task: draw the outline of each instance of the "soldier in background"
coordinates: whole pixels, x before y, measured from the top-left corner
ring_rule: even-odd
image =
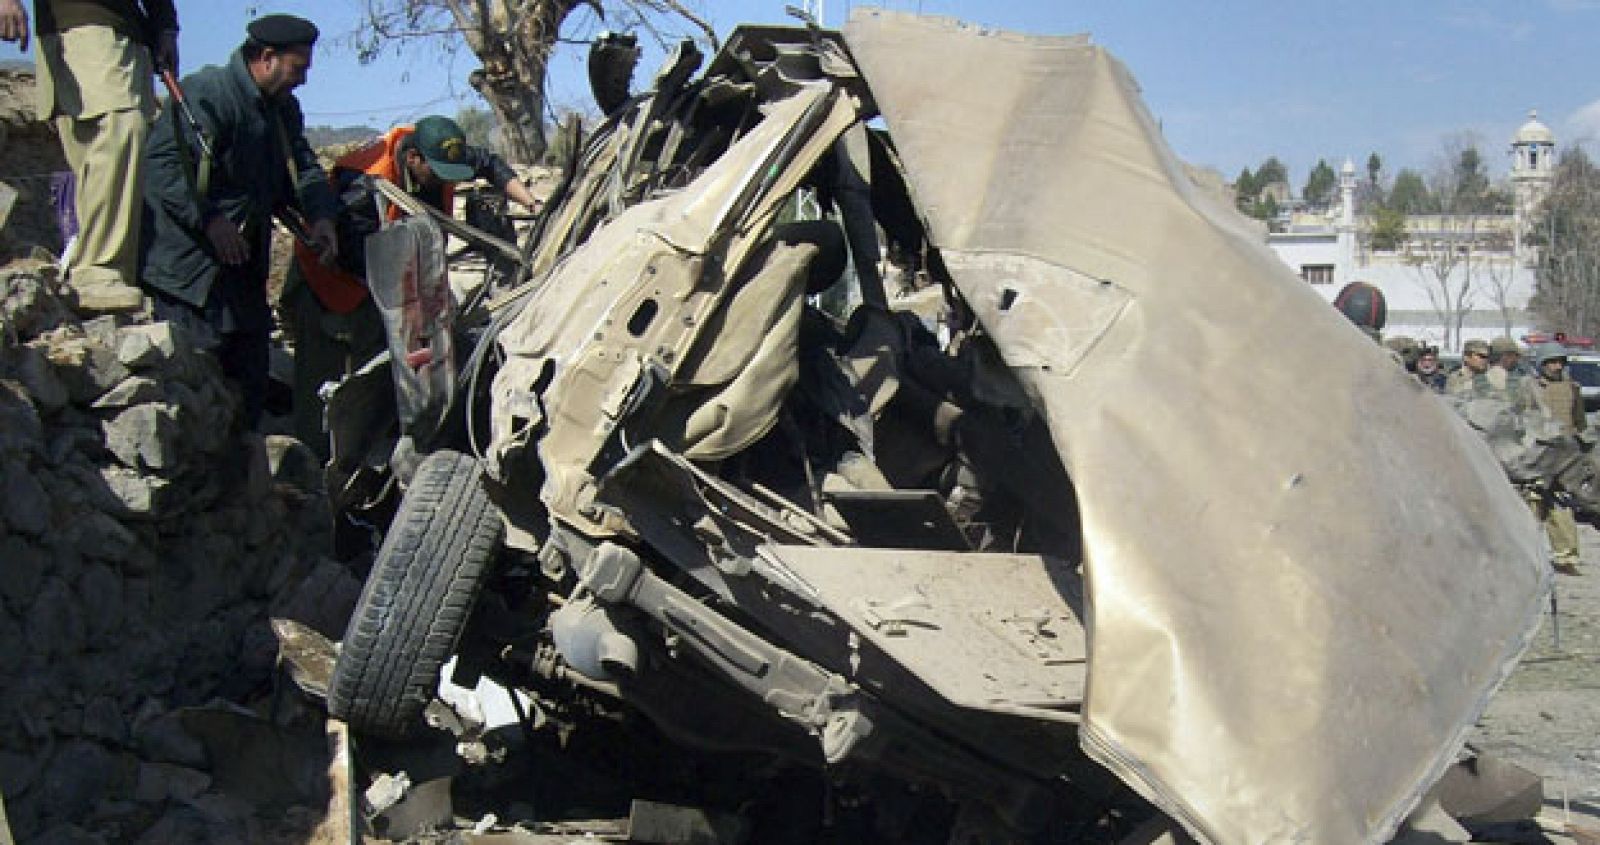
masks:
[[[1578,385],[1566,375],[1566,350],[1558,344],[1546,343],[1535,347],[1536,369],[1533,375],[1523,377],[1518,384],[1517,404],[1524,413],[1541,421],[1549,435],[1575,438],[1586,429],[1586,421]],[[1552,550],[1553,566],[1559,573],[1578,576],[1581,558],[1575,518],[1572,510],[1547,489],[1529,489],[1526,494],[1529,505],[1545,527]]]
[[[1492,386],[1497,390],[1503,391],[1515,386],[1518,380],[1528,374],[1521,369],[1521,350],[1516,341],[1509,337],[1502,336],[1494,339],[1489,345],[1491,365],[1487,373]]]
[[[1446,380],[1445,394],[1456,397],[1483,398],[1493,395],[1496,391],[1488,376],[1490,348],[1484,340],[1468,340],[1463,346],[1463,359],[1462,366],[1451,373]]]
[[[1422,346],[1418,352],[1413,370],[1418,380],[1435,393],[1444,393],[1446,384],[1446,375],[1439,362],[1437,348],[1430,346]]]

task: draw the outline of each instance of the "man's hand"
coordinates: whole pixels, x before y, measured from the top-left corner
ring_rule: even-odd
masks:
[[[30,42],[28,15],[19,0],[0,0],[0,41],[17,42],[20,51],[26,52]]]
[[[152,54],[156,64],[157,71],[166,70],[170,71],[176,76],[179,72],[178,30],[163,30],[159,34]]]
[[[219,258],[225,265],[236,266],[246,263],[249,259],[249,246],[232,221],[222,214],[216,214],[209,219],[205,226],[205,232]]]
[[[540,204],[533,196],[525,184],[519,179],[512,179],[505,184],[502,189],[507,197],[523,206],[531,212],[538,213]]]
[[[338,243],[335,227],[332,220],[324,218],[313,222],[310,229],[313,250],[317,252],[321,264],[325,266],[332,266],[337,258],[338,254]]]

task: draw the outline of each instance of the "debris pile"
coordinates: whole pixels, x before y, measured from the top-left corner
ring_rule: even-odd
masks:
[[[298,826],[300,841],[320,811],[299,815],[238,797],[226,771],[242,735],[273,734],[288,717],[272,694],[277,647],[268,616],[294,618],[337,638],[360,584],[331,558],[327,508],[315,459],[292,438],[239,434],[234,421],[238,401],[215,362],[174,325],[110,317],[82,320],[65,306],[51,268],[13,266],[0,273],[5,295],[0,310],[0,554],[0,792],[12,831],[20,841],[212,841],[221,830],[246,841],[272,840],[279,826]]]

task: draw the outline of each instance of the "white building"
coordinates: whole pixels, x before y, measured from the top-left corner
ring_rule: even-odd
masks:
[[[1355,280],[1371,283],[1382,291],[1388,306],[1387,336],[1403,335],[1444,347],[1446,316],[1459,311],[1461,332],[1451,338],[1450,351],[1458,351],[1462,341],[1507,335],[1519,338],[1535,329],[1527,305],[1535,290],[1532,251],[1525,246],[1527,228],[1538,204],[1548,190],[1554,168],[1554,136],[1533,112],[1511,141],[1513,214],[1414,215],[1407,218],[1405,241],[1393,250],[1375,250],[1371,244],[1372,218],[1355,210],[1356,176],[1354,164],[1347,160],[1340,171],[1340,203],[1325,214],[1294,214],[1282,231],[1268,233],[1268,243],[1279,257],[1331,302],[1344,285]]]

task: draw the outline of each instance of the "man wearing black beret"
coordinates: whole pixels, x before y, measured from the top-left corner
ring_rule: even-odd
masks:
[[[325,174],[303,135],[303,114],[292,91],[306,80],[318,31],[308,20],[282,14],[263,17],[248,24],[247,38],[224,67],[207,66],[181,81],[189,109],[169,103],[146,144],[145,226],[141,244],[141,280],[154,298],[157,317],[187,324],[204,344],[213,346],[226,374],[243,389],[245,422],[253,430],[259,422],[267,386],[271,316],[266,291],[273,214],[297,213],[310,221],[308,237],[325,260],[332,260],[337,249],[333,225],[338,206]],[[188,122],[191,113],[199,125],[199,132]]]

